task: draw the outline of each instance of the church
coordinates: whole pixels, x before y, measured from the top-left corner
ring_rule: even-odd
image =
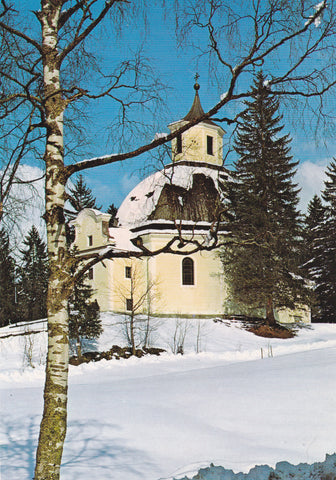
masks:
[[[117,213],[114,226],[110,226],[110,215],[93,209],[83,209],[72,222],[75,232],[74,246],[82,253],[99,253],[112,246],[115,252],[134,252],[138,257],[106,259],[89,270],[89,278],[101,310],[122,313],[146,314],[155,316],[208,317],[240,314],[233,308],[224,275],[219,248],[209,248],[225,234],[224,226],[217,222],[223,205],[222,188],[229,174],[223,165],[223,137],[225,133],[222,127],[210,120],[204,120],[172,140],[172,155],[171,162],[139,183],[123,201]],[[204,114],[199,97],[199,84],[195,83],[194,100],[190,110],[184,118],[169,125],[169,130],[173,132]],[[302,308],[294,311],[285,309],[274,312],[278,321],[284,323],[301,322],[310,323],[309,309]],[[142,251],[156,252],[171,243],[174,253],[162,253],[152,256],[139,256]],[[205,248],[194,252],[196,243]]]

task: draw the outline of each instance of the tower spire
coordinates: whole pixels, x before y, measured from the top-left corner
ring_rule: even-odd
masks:
[[[194,101],[190,110],[187,114],[183,119],[183,120],[188,121],[192,121],[197,119],[203,115],[204,115],[204,111],[201,105],[201,104],[198,92],[200,88],[200,86],[198,82],[200,76],[197,72],[194,77],[195,81],[194,87],[195,93]],[[211,120],[207,119],[202,122],[214,125],[216,125]]]

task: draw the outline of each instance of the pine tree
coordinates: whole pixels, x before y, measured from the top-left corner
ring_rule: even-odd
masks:
[[[0,326],[8,325],[9,323],[17,321],[16,297],[15,284],[15,262],[10,253],[10,250],[8,234],[2,228],[0,231]]]
[[[319,196],[315,195],[308,205],[307,213],[304,219],[304,228],[303,237],[304,241],[303,250],[302,270],[309,280],[311,280],[312,284],[311,288],[314,293],[314,303],[312,306],[312,321],[314,322],[323,321],[321,309],[321,300],[317,288],[320,282],[321,270],[324,260],[324,249],[320,241],[324,238],[324,232],[327,215],[326,209]]]
[[[22,259],[22,264],[19,270],[20,274],[20,289],[19,302],[22,313],[23,319],[30,321],[47,317],[47,299],[48,277],[48,261],[45,242],[41,238],[34,224],[22,243],[26,248],[21,249]]]
[[[80,174],[75,182],[74,187],[69,189],[69,201],[73,209],[78,213],[85,208],[94,208],[99,210],[102,207],[98,207],[96,203],[96,199],[93,195],[92,191],[86,184],[84,180],[82,175]]]
[[[325,216],[319,228],[319,234],[316,240],[316,245],[314,251],[314,272],[315,290],[318,300],[320,309],[318,321],[336,323],[336,223],[336,162],[334,159],[327,169],[326,173],[328,178],[325,182],[325,187],[322,196],[326,206],[325,212]]]
[[[89,339],[94,339],[99,338],[103,330],[102,325],[99,306],[96,300],[92,301],[93,289],[86,281],[86,277],[81,277],[79,281],[75,284],[73,292],[68,302],[69,320],[69,338],[76,341],[77,358],[82,359],[82,342],[84,338]]]
[[[228,181],[228,195],[234,219],[231,224],[232,246],[226,249],[223,256],[224,267],[228,278],[234,304],[243,305],[251,311],[262,308],[266,311],[266,323],[275,324],[274,308],[286,307],[293,308],[307,299],[307,292],[304,286],[304,280],[299,277],[298,265],[300,217],[297,207],[299,201],[297,185],[292,182],[297,164],[290,155],[290,136],[281,134],[283,127],[281,123],[282,117],[278,114],[279,103],[276,97],[271,95],[265,86],[261,72],[257,77],[253,87],[252,101],[245,101],[246,108],[242,115],[241,122],[236,135],[234,148],[238,156],[232,181]]]

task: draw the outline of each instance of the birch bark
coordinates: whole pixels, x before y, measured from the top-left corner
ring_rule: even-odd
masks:
[[[69,280],[69,260],[66,249],[65,225],[63,213],[65,198],[65,184],[63,150],[63,115],[65,107],[65,103],[60,92],[60,72],[57,47],[58,37],[58,25],[62,4],[62,0],[41,0],[42,9],[39,18],[42,29],[42,45],[45,109],[45,123],[47,134],[44,158],[46,169],[45,187],[46,191],[46,210],[47,238],[50,273],[47,302],[48,316],[48,346],[45,389],[44,394],[44,407],[36,459],[35,480],[58,480],[60,475],[60,467],[66,431],[67,421],[68,361],[69,356],[67,299],[70,291]]]

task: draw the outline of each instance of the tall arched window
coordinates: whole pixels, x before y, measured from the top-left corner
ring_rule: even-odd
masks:
[[[182,285],[194,285],[194,263],[192,259],[188,257],[187,257],[182,260]]]

